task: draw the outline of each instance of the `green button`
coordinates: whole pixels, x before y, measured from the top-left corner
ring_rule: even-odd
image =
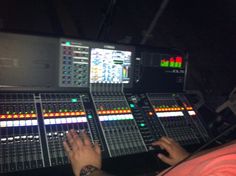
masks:
[[[90,119],[94,118],[93,117],[93,116],[89,114],[88,117]]]
[[[72,98],[71,101],[73,103],[78,102],[78,99],[76,98]]]
[[[134,104],[130,104],[130,107],[133,108],[136,106]]]
[[[146,125],[143,123],[141,123],[140,126],[143,127]]]
[[[70,46],[71,43],[68,41],[66,43],[67,46]]]

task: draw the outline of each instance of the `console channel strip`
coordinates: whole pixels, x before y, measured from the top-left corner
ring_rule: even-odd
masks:
[[[201,137],[204,142],[208,141],[210,137],[203,124],[200,119],[200,117],[199,113],[195,110],[194,109],[184,94],[178,94],[178,98],[185,110],[183,113],[184,113],[184,115],[188,117],[193,121],[199,132],[199,134],[197,135],[201,136]]]
[[[63,140],[65,140],[66,134],[70,129],[74,129],[78,132],[81,130],[86,130],[93,143],[93,139],[91,133],[90,128],[85,111],[82,100],[81,98],[82,94],[74,93],[42,93],[40,95],[42,103],[42,114],[44,119],[44,123],[46,132],[46,136],[47,144],[49,149],[49,153],[51,165],[60,165],[68,163],[67,155],[66,157],[63,146]]]
[[[189,114],[194,112],[192,106],[186,104],[181,101],[179,94],[167,94],[149,93],[147,95],[156,115],[157,116],[153,118],[157,118],[160,122],[164,128],[165,131],[167,135],[168,136],[173,138],[181,144],[184,145],[199,144],[203,142],[206,142],[206,138],[202,136],[208,135],[206,134],[201,134],[204,132],[199,130],[199,126],[203,127],[199,120],[199,124],[194,123],[193,118],[186,113],[186,110]],[[187,111],[192,110],[189,112]]]
[[[114,157],[118,156],[144,152],[148,150],[147,149],[141,135],[136,122],[133,116],[126,100],[122,92],[118,92],[93,92],[92,95],[100,123],[102,130],[107,146],[110,157]]]
[[[34,95],[29,93],[0,93],[0,173],[11,172],[36,168],[43,167],[44,163],[42,151],[38,125],[37,118],[37,113],[35,104],[34,99]]]
[[[154,149],[152,145],[153,142],[159,139],[163,136],[167,136],[163,129],[163,127],[157,118],[155,118],[155,113],[150,103],[145,94],[139,94],[127,93],[125,94],[129,104],[131,110],[136,122],[137,122],[140,131],[142,135],[144,141],[148,150],[152,150]]]

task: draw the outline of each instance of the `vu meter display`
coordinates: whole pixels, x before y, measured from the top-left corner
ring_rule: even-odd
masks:
[[[131,56],[132,52],[128,51],[112,50],[108,49],[92,48],[91,53],[91,64],[90,79],[90,83],[128,83],[130,82],[129,71],[131,64]]]
[[[183,66],[183,58],[180,56],[176,56],[178,57],[169,57],[171,58],[165,57],[161,58],[160,67],[164,67],[175,68],[182,68]]]

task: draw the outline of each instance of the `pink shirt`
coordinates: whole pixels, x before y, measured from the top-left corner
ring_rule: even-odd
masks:
[[[236,143],[208,153],[198,157],[191,159],[181,164],[166,174],[163,175],[166,176],[236,176]]]

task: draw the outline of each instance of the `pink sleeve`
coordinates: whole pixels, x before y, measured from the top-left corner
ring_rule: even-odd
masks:
[[[168,176],[236,176],[236,144],[235,144],[216,150],[193,159],[185,162],[174,168],[169,172],[163,175]],[[164,173],[162,172],[163,173],[159,174],[160,176]]]

